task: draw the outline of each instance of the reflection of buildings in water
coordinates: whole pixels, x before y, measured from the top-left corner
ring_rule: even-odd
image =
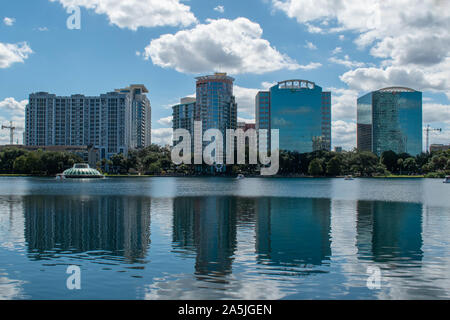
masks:
[[[12,248],[12,246],[16,247],[16,248],[25,246],[24,241],[24,227],[23,229],[24,219],[22,214],[23,208],[21,198],[16,196],[0,196],[0,246]]]
[[[359,259],[369,259],[378,262],[388,262],[391,260],[400,258],[420,261],[422,257],[422,205],[414,203],[384,202],[377,201],[357,201],[357,240],[356,238]]]
[[[242,226],[243,227],[254,227],[255,223],[256,216],[255,203],[256,202],[254,198],[238,198],[236,199],[237,205],[237,210],[236,214],[237,224],[238,227]]]
[[[271,198],[259,198],[256,202],[257,213],[256,224],[256,250],[259,261],[267,260],[277,265],[293,265],[297,266],[312,265],[321,265],[324,260],[329,260],[331,253],[330,242],[331,201],[327,199]]]
[[[6,274],[4,270],[0,269],[0,300],[26,299],[27,298],[24,294],[23,290],[23,286],[26,282],[19,280],[14,280],[9,278],[7,272]]]
[[[29,196],[24,198],[25,234],[29,252],[35,259],[41,259],[41,255],[58,254],[69,252],[76,253],[95,251],[104,251],[116,256],[122,256],[133,262],[144,257],[150,244],[150,199],[113,196],[115,197],[90,197],[44,196]]]
[[[233,257],[236,247],[236,217],[237,207],[235,198],[219,197],[208,197],[206,198],[175,198],[174,203],[173,212],[174,216],[173,221],[173,245],[176,250],[182,250],[186,253],[196,253],[196,263],[195,267],[197,275],[215,275],[219,276],[231,273]]]

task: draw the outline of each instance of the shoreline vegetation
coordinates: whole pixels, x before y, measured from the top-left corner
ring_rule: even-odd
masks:
[[[225,172],[216,172],[215,168],[207,165],[175,165],[171,160],[171,148],[152,145],[144,149],[129,151],[127,158],[122,154],[115,155],[109,160],[103,159],[96,164],[97,169],[108,177],[218,177],[235,177],[239,174],[249,177],[288,178],[338,178],[350,175],[354,177],[375,178],[443,178],[450,174],[450,150],[419,154],[414,157],[407,154],[397,154],[392,151],[386,151],[379,157],[371,152],[354,150],[341,152],[323,151],[302,154],[297,152],[281,151],[279,160],[280,168],[278,174],[273,176],[261,176],[258,165],[227,165]],[[7,177],[27,176],[50,177],[62,172],[77,163],[82,163],[83,159],[76,154],[67,152],[38,151],[29,151],[12,147],[7,147],[0,152],[0,176]],[[246,161],[248,164],[248,153]]]

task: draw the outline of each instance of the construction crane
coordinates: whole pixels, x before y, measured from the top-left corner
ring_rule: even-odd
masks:
[[[11,130],[10,131],[10,145],[13,145],[14,139],[14,132],[16,128],[16,127],[13,126],[13,122],[11,121],[10,120],[10,125],[8,126],[2,125],[2,130],[7,129]]]
[[[442,128],[431,128],[428,124],[425,130],[426,132],[426,151],[428,154],[429,150],[429,136],[430,132],[442,132]]]

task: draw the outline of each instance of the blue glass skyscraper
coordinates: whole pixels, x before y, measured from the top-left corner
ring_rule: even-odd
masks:
[[[370,151],[380,156],[385,151],[393,151],[397,153],[407,153],[414,156],[422,152],[422,93],[413,89],[401,87],[389,87],[366,94],[358,99],[357,108],[357,149],[363,151]]]
[[[196,88],[196,104],[200,111],[203,131],[210,129],[219,129],[225,137],[226,129],[236,129],[237,125],[237,106],[233,92],[233,85],[234,79],[225,73],[216,73],[212,75],[197,77]]]
[[[270,93],[266,95],[270,102],[263,99],[264,92],[259,93],[256,100],[257,122],[257,128],[279,129],[279,146],[281,150],[297,151],[303,153],[321,150],[331,150],[331,94],[328,92],[323,92],[321,87],[312,82],[304,80],[288,80],[280,82],[276,85],[270,88]],[[269,127],[264,121],[269,118]]]

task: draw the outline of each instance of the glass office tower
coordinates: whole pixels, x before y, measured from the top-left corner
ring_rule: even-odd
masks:
[[[255,128],[258,133],[258,147],[259,145],[259,131],[264,129],[268,131],[267,139],[265,144],[266,146],[266,150],[270,150],[271,142],[271,138],[269,133],[270,131],[270,120],[271,116],[270,111],[270,91],[259,91],[256,97],[255,106],[255,119],[256,121]]]
[[[234,79],[225,73],[215,73],[215,74],[196,78],[196,103],[198,108],[200,109],[203,132],[209,129],[219,129],[225,137],[226,129],[236,129],[237,125],[237,106],[233,92],[233,85]]]
[[[358,99],[357,108],[357,149],[363,151],[371,151],[379,156],[385,151],[393,151],[397,153],[407,153],[414,156],[422,152],[422,93],[409,88],[399,87],[389,87],[366,94]]]
[[[270,122],[270,129],[279,129],[280,147],[281,150],[297,151],[303,153],[321,150],[331,150],[331,96],[330,92],[323,92],[321,87],[312,82],[305,80],[288,80],[280,82],[270,89],[270,102],[269,106]],[[257,109],[263,107],[262,103],[258,104],[257,98]],[[256,125],[261,127],[263,119],[262,116],[260,122]]]

